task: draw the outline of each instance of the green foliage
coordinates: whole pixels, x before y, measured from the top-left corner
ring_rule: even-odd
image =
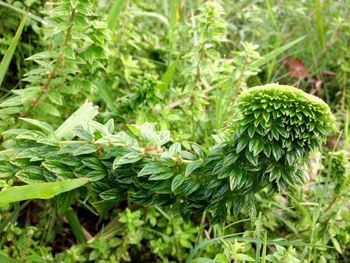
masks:
[[[343,150],[344,151],[330,151],[324,154],[322,162],[323,162],[325,171],[329,172],[330,174],[331,179],[334,180],[336,193],[338,193],[346,188],[346,187],[349,182],[349,177],[350,165],[349,167],[350,160],[349,153]]]
[[[120,200],[127,191],[129,199],[141,205],[172,205],[186,217],[191,211],[196,213],[209,209],[213,214],[213,222],[222,222],[226,217],[227,205],[235,215],[243,208],[249,208],[250,214],[254,216],[253,194],[267,186],[272,190],[282,190],[288,185],[295,185],[303,182],[303,174],[299,167],[308,161],[309,151],[317,149],[333,127],[333,118],[327,105],[320,100],[292,87],[273,85],[251,88],[240,95],[236,105],[240,114],[228,130],[229,135],[225,142],[216,145],[208,149],[192,144],[190,151],[181,150],[181,144],[175,143],[170,148],[164,147],[170,140],[170,133],[166,131],[156,132],[150,124],[129,126],[134,136],[121,132],[114,134],[109,121],[103,125],[93,120],[85,125],[76,127],[74,131],[76,139],[72,141],[62,141],[55,137],[56,132],[48,124],[29,119],[23,119],[38,128],[38,130],[23,129],[19,130],[9,130],[4,135],[10,139],[5,144],[7,149],[2,152],[2,165],[9,168],[13,167],[12,173],[19,179],[25,182],[36,181],[52,181],[77,177],[87,178],[93,181],[93,187],[97,199],[91,197],[90,202],[100,209]]]
[[[0,74],[5,77],[0,88],[0,197],[15,192],[0,209],[0,262],[7,262],[272,262],[345,262],[350,258],[349,167],[349,71],[348,10],[346,1],[292,1],[258,0],[134,1],[118,0],[108,1],[74,0],[54,1],[30,0],[20,1],[0,0],[0,28],[0,57],[7,62]],[[24,15],[28,16],[20,37],[9,61],[8,50]],[[279,83],[293,86],[299,89],[274,84],[251,88],[266,83]],[[317,95],[330,106],[337,122],[326,104],[307,93]],[[68,191],[72,182],[85,185]],[[338,135],[330,133],[334,126],[340,131]],[[53,197],[49,200],[31,198]]]
[[[92,81],[96,79],[99,71],[103,68],[103,64],[107,56],[107,48],[106,44],[109,36],[106,24],[95,19],[92,13],[92,5],[89,0],[83,1],[74,2],[67,0],[53,4],[53,8],[48,11],[48,23],[44,33],[44,40],[48,41],[47,49],[43,51],[26,58],[26,60],[36,63],[38,66],[26,72],[22,81],[28,83],[24,89],[20,90],[13,90],[14,94],[5,100],[0,104],[1,108],[12,109],[6,113],[10,115],[20,112],[25,116],[31,115],[36,117],[49,119],[55,117],[65,116],[63,109],[67,108],[67,98],[75,97],[78,102],[81,97],[80,104],[90,94],[94,87]]]

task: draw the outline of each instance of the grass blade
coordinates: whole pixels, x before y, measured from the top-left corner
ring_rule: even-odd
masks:
[[[32,199],[49,199],[61,193],[69,191],[79,187],[89,182],[89,180],[85,178],[80,178],[78,179],[72,179],[55,182],[41,183],[37,183],[28,185],[20,186],[14,186],[0,192],[0,206],[4,206],[9,204],[15,202]]]
[[[160,83],[158,84],[156,89],[164,96],[167,88],[172,78],[175,71],[178,60],[178,59],[174,61],[168,66],[168,67],[162,78]]]
[[[0,88],[2,83],[8,69],[10,63],[12,59],[13,55],[21,36],[27,17],[27,15],[23,17],[21,22],[14,37],[11,41],[9,46],[1,62],[0,67]]]
[[[306,37],[304,36],[278,48],[267,54],[260,59],[252,63],[251,66],[258,68],[259,68],[277,57],[279,55],[283,53],[301,41]]]
[[[5,252],[1,251],[0,254],[0,262],[5,263],[20,263],[21,261],[13,259],[11,259],[11,258],[7,256]]]
[[[107,20],[106,20],[108,27],[110,30],[114,30],[118,22],[118,19],[120,14],[123,7],[127,1],[128,0],[115,0],[115,1],[107,17]]]
[[[315,0],[314,4],[315,6],[315,17],[316,29],[318,40],[322,48],[324,45],[324,34],[322,17],[321,12],[322,7],[321,5],[321,1],[319,0]]]
[[[79,243],[85,243],[86,241],[85,234],[84,236],[83,228],[74,210],[71,207],[67,209],[64,214],[66,218],[72,229],[73,233],[75,237]]]
[[[99,93],[99,95],[101,98],[105,103],[108,109],[109,108],[111,110],[116,110],[115,101],[115,96],[113,93],[112,87],[109,85],[103,80],[97,80],[95,83]]]
[[[290,197],[293,202],[303,215],[307,218],[310,225],[311,226],[313,225],[313,221],[310,214],[304,206],[296,199],[291,195],[287,193],[285,193],[289,196],[287,197]]]

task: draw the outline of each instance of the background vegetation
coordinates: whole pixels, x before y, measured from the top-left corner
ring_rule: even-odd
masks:
[[[5,191],[27,183],[32,197],[22,197],[9,204],[3,196],[0,202],[0,262],[348,262],[350,257],[349,167],[350,133],[350,77],[350,4],[347,0],[335,1],[245,0],[241,1],[197,0],[152,1],[124,0],[66,0],[54,1],[28,0],[22,1],[0,0],[0,51],[2,59],[0,67],[0,125],[2,148],[0,155],[0,190]],[[66,167],[76,167],[80,155],[100,154],[94,147],[74,145],[64,153],[75,158],[59,159],[51,156],[53,135],[67,144],[74,140],[94,142],[116,131],[125,131],[117,138],[131,146],[137,137],[141,145],[150,138],[160,145],[172,146],[170,152],[175,155],[180,141],[182,149],[199,159],[211,145],[225,137],[235,112],[234,103],[241,92],[250,87],[275,82],[294,86],[323,99],[330,107],[336,118],[336,129],[321,150],[313,153],[304,176],[305,183],[271,195],[265,190],[255,195],[256,214],[244,208],[240,214],[228,213],[223,222],[205,210],[190,217],[177,209],[160,205],[137,205],[132,196],[125,196],[108,188],[113,182],[95,183],[93,191],[86,186],[48,200],[24,200],[32,198],[50,198],[55,194],[74,189],[90,180],[98,181],[106,175],[94,158],[72,172]],[[54,183],[69,178],[78,177],[76,173],[87,176],[61,185]],[[28,157],[33,161],[46,160],[37,167],[29,166]],[[171,189],[176,190],[183,178],[179,177]],[[124,160],[113,164],[113,169],[128,162]],[[8,160],[13,148],[17,158]],[[40,184],[49,180],[54,188]],[[37,143],[46,146],[30,150]]]

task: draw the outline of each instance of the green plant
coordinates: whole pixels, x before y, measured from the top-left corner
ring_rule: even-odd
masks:
[[[236,102],[237,112],[232,125],[227,129],[228,136],[209,149],[195,144],[190,145],[189,151],[181,150],[181,144],[175,143],[169,147],[163,147],[171,140],[169,131],[156,132],[149,124],[128,126],[133,136],[121,132],[114,134],[113,122],[109,121],[103,125],[93,121],[74,130],[76,139],[72,141],[63,141],[55,138],[55,133],[49,124],[32,120],[26,120],[32,125],[36,126],[40,130],[9,130],[3,135],[12,138],[5,143],[7,149],[1,153],[3,165],[19,179],[26,182],[35,181],[56,181],[64,178],[85,177],[91,179],[94,195],[89,198],[96,208],[104,210],[127,195],[129,200],[144,205],[171,205],[180,210],[185,217],[191,212],[197,212],[208,210],[213,213],[213,222],[219,222],[225,219],[227,208],[235,215],[245,208],[254,216],[254,194],[267,186],[271,191],[282,190],[287,186],[303,183],[303,173],[299,167],[308,161],[309,152],[318,148],[332,129],[334,120],[327,105],[320,100],[292,87],[272,85],[252,88],[241,94]]]
[[[0,78],[4,77],[0,89],[0,237],[0,262],[171,262],[346,262],[350,256],[349,169],[349,41],[347,34],[349,27],[347,1],[207,0],[183,1],[126,0],[92,1],[0,0],[0,34],[0,60],[7,61],[0,66]],[[300,91],[321,97],[329,105],[337,120],[336,124],[326,105]],[[276,82],[298,87],[301,91],[278,85],[256,88],[249,87]],[[23,27],[20,40],[10,46],[16,31]],[[324,146],[320,147],[333,125],[340,133],[331,133]],[[23,15],[28,18],[20,26]]]
[[[69,97],[74,96],[82,103],[91,93],[95,86],[94,82],[102,70],[108,51],[106,44],[109,36],[107,26],[104,22],[97,21],[92,13],[92,4],[89,0],[79,1],[70,1],[66,0],[59,3],[50,3],[51,8],[48,9],[48,21],[44,28],[44,40],[48,42],[45,50],[25,59],[35,62],[37,66],[26,72],[22,81],[28,83],[24,89],[16,90],[12,90],[13,95],[7,98],[1,102],[0,107],[4,109],[2,114],[11,116],[19,114],[23,116],[34,116],[37,118],[51,120],[54,118],[66,117],[65,111],[71,113],[69,107],[64,101]]]

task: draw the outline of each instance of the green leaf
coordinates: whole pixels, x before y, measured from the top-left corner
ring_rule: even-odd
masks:
[[[26,167],[18,171],[18,172],[14,175],[23,182],[28,183],[28,184],[31,183],[44,182],[45,180],[45,178],[41,168],[37,166],[28,166],[30,167]]]
[[[48,134],[52,134],[53,132],[54,131],[52,126],[47,123],[33,119],[27,118],[20,118],[20,119],[25,121],[35,126],[48,133]]]
[[[36,111],[45,113],[53,116],[60,117],[61,115],[60,111],[54,106],[52,104],[46,103],[40,103],[35,109]]]
[[[272,144],[274,145],[271,145],[272,153],[273,155],[276,160],[276,161],[280,160],[283,154],[283,149],[279,148],[281,147],[276,144]]]
[[[162,166],[158,163],[150,163],[146,165],[140,170],[140,171],[137,176],[137,177],[141,177],[147,175],[157,174],[169,171],[170,170],[166,167]]]
[[[46,138],[46,135],[42,132],[35,130],[28,130],[23,132],[17,136],[16,135],[16,139],[23,139],[27,140],[38,141]]]
[[[56,204],[57,208],[57,212],[61,214],[65,212],[72,204],[74,200],[75,193],[74,191],[70,191],[68,192],[62,193],[55,197]]]
[[[94,82],[95,85],[98,89],[98,94],[102,99],[110,110],[116,110],[115,95],[113,92],[112,86],[107,84],[104,80],[98,80]]]
[[[0,178],[8,177],[13,176],[16,170],[13,170],[15,169],[11,167],[6,165],[0,165]]]
[[[93,134],[90,133],[90,131],[86,130],[84,127],[80,126],[76,128],[75,127],[74,131],[73,131],[76,136],[84,140],[88,141],[92,141],[93,139]]]
[[[97,151],[97,149],[95,145],[91,144],[84,144],[82,145],[77,149],[73,152],[73,156],[77,156],[87,154],[93,153]]]
[[[178,60],[177,58],[176,60],[171,63],[168,67],[162,78],[160,82],[157,86],[156,89],[164,96],[166,92],[166,90],[172,78],[175,71]]]
[[[235,255],[236,259],[238,259],[239,261],[246,262],[244,261],[254,262],[255,260],[255,259],[245,254],[240,253],[236,253]]]
[[[216,263],[220,261],[216,261],[212,259],[202,257],[198,257],[191,261],[193,263]],[[227,259],[226,261],[223,262],[227,263]]]
[[[89,180],[84,178],[77,179],[70,179],[57,182],[39,183],[29,185],[21,186],[14,186],[6,189],[0,192],[0,206],[4,206],[9,204],[15,202],[32,199],[49,199],[61,193],[70,191],[77,188],[82,186],[89,182]]]
[[[61,93],[54,89],[51,89],[47,94],[48,97],[52,103],[59,105],[63,105],[63,95],[62,97]]]
[[[171,186],[172,191],[175,192],[176,189],[181,186],[184,181],[185,181],[186,177],[184,175],[180,174],[178,174],[173,180]]]
[[[247,138],[244,138],[240,140],[237,144],[236,149],[236,153],[240,153],[249,143],[251,141]]]
[[[252,152],[251,152],[247,149],[245,152],[245,156],[247,159],[252,165],[257,166],[258,164],[258,158],[253,155]]]
[[[264,145],[263,151],[267,158],[268,156],[268,159],[271,155],[271,146],[269,144],[265,144],[267,145]]]
[[[0,262],[5,263],[21,263],[21,261],[20,260],[12,259],[8,256],[7,255],[5,252],[1,251],[0,252]]]
[[[197,161],[193,161],[187,165],[185,172],[185,177],[189,176],[193,171],[197,169],[202,165],[203,161],[204,160],[195,160]]]
[[[1,86],[3,81],[11,61],[14,53],[19,41],[24,27],[26,22],[27,16],[26,14],[22,19],[20,24],[13,39],[12,39],[8,48],[5,53],[3,58],[0,64],[0,88]]]
[[[169,148],[169,152],[174,155],[179,153],[181,149],[181,144],[178,142],[176,142],[172,144]]]
[[[255,127],[254,126],[250,126],[247,131],[250,138],[253,138],[255,133]]]
[[[113,169],[115,169],[122,165],[127,164],[134,163],[142,159],[143,157],[144,156],[140,153],[136,152],[133,151],[126,154],[120,158],[118,157],[114,160],[113,165]]]
[[[165,172],[167,173],[154,174],[149,177],[149,180],[163,180],[171,178],[174,175],[173,172]]]
[[[101,180],[107,175],[105,171],[103,170],[95,170],[88,173],[88,174],[84,176],[84,178],[88,178],[91,181],[97,181]]]
[[[333,237],[331,239],[335,249],[339,252],[337,253],[343,254],[341,247],[337,239]]]
[[[239,167],[235,167],[230,171],[230,175],[229,179],[230,183],[230,187],[231,191],[232,191],[241,184],[242,179],[243,175],[243,171]]]
[[[81,106],[65,121],[56,129],[54,133],[57,138],[60,139],[64,138],[66,139],[70,139],[74,137],[74,135],[73,131],[76,127],[81,126],[82,126],[92,120],[98,113],[98,108],[91,103],[90,102],[86,102]]]

